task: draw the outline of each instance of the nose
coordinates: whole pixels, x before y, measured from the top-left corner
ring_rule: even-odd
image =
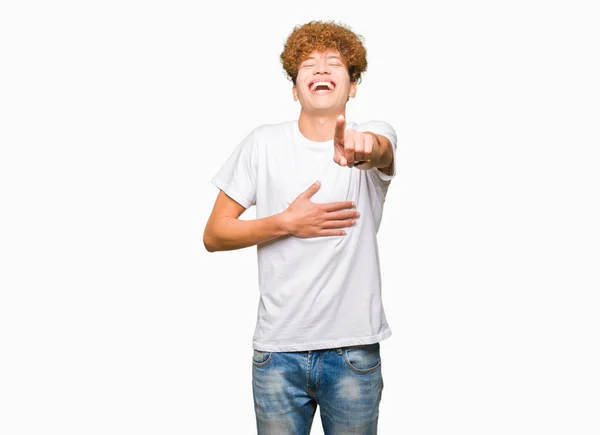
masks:
[[[330,74],[330,69],[328,64],[326,63],[328,62],[316,62],[315,67],[314,73],[317,74]]]

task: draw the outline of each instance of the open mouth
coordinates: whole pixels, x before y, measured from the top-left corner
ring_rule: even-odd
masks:
[[[332,92],[335,88],[335,82],[327,80],[316,80],[309,83],[309,88],[311,92],[317,94],[321,95],[322,94],[326,94]]]

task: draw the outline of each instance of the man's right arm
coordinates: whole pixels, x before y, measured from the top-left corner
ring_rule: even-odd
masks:
[[[282,236],[289,235],[302,238],[332,236],[342,236],[346,234],[344,228],[354,225],[356,220],[359,216],[352,201],[333,202],[320,204],[312,202],[311,198],[320,188],[320,182],[315,182],[295,199],[285,211],[268,217],[251,220],[239,220],[239,216],[245,211],[245,207],[234,200],[223,191],[219,192],[212,212],[206,225],[203,238],[205,247],[209,252],[233,250],[260,244]]]
[[[205,247],[209,252],[240,249],[255,245],[289,234],[285,227],[285,223],[281,213],[268,217],[252,220],[240,220],[239,217],[246,209],[221,190],[218,195],[212,212],[206,225],[203,239]]]

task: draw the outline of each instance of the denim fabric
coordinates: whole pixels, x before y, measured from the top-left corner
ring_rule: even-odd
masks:
[[[252,369],[253,395],[258,435],[309,435],[318,404],[320,408],[321,422],[325,435],[368,435],[377,434],[377,426],[383,383],[379,342],[371,344],[310,351],[286,352],[265,352],[255,349],[253,354]]]

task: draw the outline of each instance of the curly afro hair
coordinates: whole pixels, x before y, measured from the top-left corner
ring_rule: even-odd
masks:
[[[283,51],[280,56],[281,63],[288,77],[295,85],[300,63],[315,50],[322,51],[329,49],[335,49],[339,51],[348,71],[351,82],[360,82],[361,74],[367,70],[366,50],[363,44],[363,38],[355,33],[347,26],[333,22],[312,21],[295,27],[285,43]]]

